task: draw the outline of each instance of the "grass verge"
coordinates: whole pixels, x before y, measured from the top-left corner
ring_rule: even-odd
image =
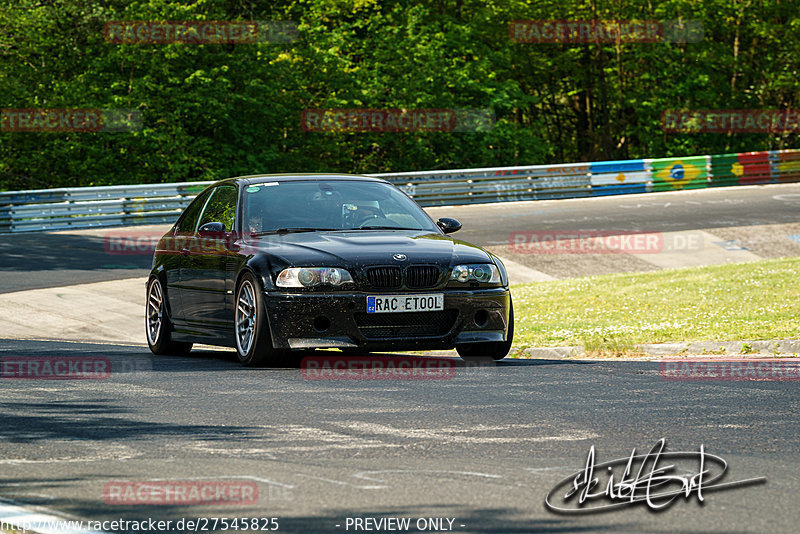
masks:
[[[653,272],[616,274],[516,285],[512,289],[515,312],[515,346],[524,347],[572,345],[584,345],[588,351],[625,354],[633,351],[635,344],[680,341],[720,341],[800,338],[800,256],[737,264],[666,270]]]

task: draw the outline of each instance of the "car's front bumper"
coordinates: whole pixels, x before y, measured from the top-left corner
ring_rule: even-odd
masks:
[[[510,295],[508,288],[466,289],[449,289],[427,292],[444,294],[444,310],[440,312],[384,313],[366,313],[366,297],[376,293],[356,292],[315,293],[265,292],[265,298],[273,346],[280,349],[355,348],[374,351],[448,349],[453,348],[456,344],[506,340]],[[380,295],[404,294],[387,292]],[[426,293],[417,291],[413,294]]]

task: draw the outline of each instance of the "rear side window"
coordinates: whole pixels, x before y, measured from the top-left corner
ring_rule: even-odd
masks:
[[[225,185],[217,187],[213,190],[211,198],[206,204],[205,209],[199,223],[198,228],[209,222],[220,222],[224,224],[226,231],[231,231],[234,224],[237,194],[236,188],[231,185]]]
[[[202,192],[189,207],[188,207],[178,225],[178,233],[183,234],[193,234],[197,227],[197,220],[208,198],[210,191]]]

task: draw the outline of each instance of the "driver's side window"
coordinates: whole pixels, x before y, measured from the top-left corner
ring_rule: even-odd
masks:
[[[225,231],[231,231],[234,225],[236,205],[237,193],[236,187],[231,185],[223,185],[214,189],[211,197],[207,203],[199,222],[198,229],[208,222],[219,222],[223,223],[225,227]]]
[[[191,235],[195,233],[199,216],[208,200],[211,191],[205,191],[198,196],[190,205],[185,212],[177,227],[177,233],[181,235]]]

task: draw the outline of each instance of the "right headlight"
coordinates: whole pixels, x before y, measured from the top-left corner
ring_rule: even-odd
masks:
[[[457,281],[463,283],[472,282],[502,284],[500,272],[496,265],[492,264],[461,264],[455,266],[452,271],[450,278],[451,281]]]
[[[327,268],[303,267],[301,268],[288,268],[283,270],[278,276],[276,282],[276,286],[281,287],[312,287],[325,284],[336,286],[353,282],[351,275],[347,270],[339,268]]]

